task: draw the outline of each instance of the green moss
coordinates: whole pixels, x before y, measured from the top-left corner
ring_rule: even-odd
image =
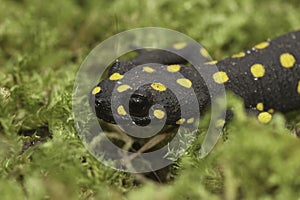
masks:
[[[0,4],[0,169],[0,191],[2,199],[69,199],[137,199],[143,197],[162,199],[236,199],[296,199],[300,184],[298,176],[300,164],[297,154],[299,150],[299,141],[293,135],[295,125],[300,124],[299,112],[292,113],[287,116],[276,114],[272,123],[268,125],[261,125],[253,118],[245,115],[240,101],[230,96],[228,100],[230,105],[235,107],[235,117],[226,127],[223,136],[212,153],[200,161],[196,155],[201,145],[202,137],[198,139],[185,156],[176,163],[178,170],[174,182],[162,185],[146,180],[142,186],[136,186],[134,175],[116,171],[104,166],[90,155],[79,140],[74,127],[71,104],[73,84],[78,68],[91,49],[100,42],[112,35],[127,29],[146,26],[159,26],[174,29],[190,36],[203,44],[216,60],[248,48],[263,40],[300,28],[300,6],[298,1],[270,0],[263,1],[255,0],[236,1],[232,0],[205,0],[173,1],[169,0],[151,1],[137,1],[133,0],[115,1],[54,0],[47,4],[38,0],[2,0]],[[43,127],[48,127],[49,131],[43,140],[19,136],[24,131],[38,132]],[[23,142],[37,142],[37,144],[22,152]]]

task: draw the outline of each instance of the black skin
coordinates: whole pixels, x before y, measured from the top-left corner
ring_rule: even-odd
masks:
[[[230,79],[224,83],[226,89],[231,91],[243,98],[246,108],[254,112],[261,112],[256,109],[257,103],[262,102],[264,105],[263,112],[271,109],[282,112],[288,112],[294,110],[300,109],[300,95],[297,91],[297,85],[300,80],[300,31],[295,31],[268,41],[269,45],[263,49],[254,48],[246,52],[244,57],[230,57],[217,62],[216,65],[219,70],[225,72]],[[122,74],[139,65],[147,63],[160,63],[164,65],[177,64],[181,66],[180,73],[192,82],[192,88],[195,92],[197,96],[200,113],[204,112],[206,107],[210,104],[210,99],[207,87],[202,78],[192,66],[187,66],[187,61],[181,57],[163,50],[154,50],[150,51],[144,50],[139,50],[137,56],[130,61],[118,61],[111,66],[108,73],[108,77],[116,72]],[[180,116],[180,107],[174,94],[168,89],[163,92],[155,91],[148,85],[144,85],[134,92],[129,101],[129,113],[135,123],[142,126],[148,125],[150,121],[155,119],[149,115],[149,109],[155,104],[163,105],[167,113],[166,125],[175,125]],[[118,82],[105,79],[96,86],[101,86],[101,92],[95,95],[91,95],[90,100],[91,107],[95,110],[97,117],[111,123],[115,123],[110,107],[111,103],[111,93]],[[286,68],[282,67],[279,57],[283,53],[289,53],[293,55],[295,59],[294,67]],[[257,63],[263,64],[265,71],[264,76],[260,78],[253,77],[250,70],[251,66]],[[198,47],[192,46],[188,46],[179,50],[186,56],[201,56],[200,54],[195,55],[195,52],[199,53]],[[212,67],[208,64],[203,64],[202,68]],[[208,62],[208,59],[202,56],[203,60]],[[189,93],[183,97],[189,99]],[[195,117],[193,111],[191,111],[191,116]],[[120,103],[122,103],[122,97],[120,97]],[[132,80],[133,84],[136,80]],[[116,115],[114,117],[121,117]]]

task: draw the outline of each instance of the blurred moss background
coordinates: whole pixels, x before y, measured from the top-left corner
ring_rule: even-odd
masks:
[[[137,27],[154,26],[170,28],[186,34],[198,41],[206,47],[213,58],[220,59],[232,54],[249,48],[262,41],[300,28],[300,5],[298,0],[242,0],[188,0],[184,1],[160,0],[146,1],[126,0],[122,1],[112,0],[108,1],[102,0],[53,0],[49,2],[37,0],[0,0],[0,159],[0,189],[1,199],[141,199],[225,199],[300,199],[300,160],[298,154],[300,147],[300,141],[294,135],[294,126],[300,123],[299,111],[286,116],[277,114],[270,125],[261,125],[254,119],[244,114],[240,100],[231,96],[229,105],[235,107],[236,118],[226,128],[223,138],[209,156],[199,161],[192,148],[177,164],[178,170],[174,181],[163,185],[147,180],[141,185],[135,184],[135,177],[131,174],[115,171],[104,166],[88,154],[76,134],[72,117],[71,102],[73,82],[80,65],[91,49],[106,38],[122,31]]]

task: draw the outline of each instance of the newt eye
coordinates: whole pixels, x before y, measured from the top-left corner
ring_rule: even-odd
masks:
[[[151,106],[151,104],[147,96],[146,96],[139,94],[133,94],[130,99],[129,104],[129,109],[130,115],[137,117],[145,117],[149,115],[149,110]]]

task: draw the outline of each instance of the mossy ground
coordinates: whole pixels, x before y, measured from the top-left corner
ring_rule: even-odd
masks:
[[[73,0],[53,0],[49,2],[37,0],[0,0],[0,156],[0,191],[1,199],[141,199],[225,199],[298,199],[300,195],[300,162],[299,158],[300,142],[293,134],[293,126],[300,123],[300,114],[296,112],[287,116],[276,114],[272,123],[268,125],[259,124],[254,118],[245,115],[240,100],[229,98],[229,104],[236,107],[235,111],[236,117],[228,125],[224,134],[225,141],[220,141],[212,153],[204,159],[198,160],[192,150],[177,163],[178,171],[173,182],[162,185],[148,181],[137,187],[133,175],[113,170],[102,165],[87,152],[76,134],[72,117],[71,101],[73,84],[78,68],[91,49],[108,37],[127,29],[148,26],[156,26],[170,28],[186,34],[203,44],[215,59],[220,59],[234,53],[250,48],[259,42],[300,28],[300,3],[296,0],[245,0],[241,1],[231,0],[201,0],[175,1],[167,0],[143,1],[127,0],[123,1]],[[38,139],[41,135],[51,135],[46,142]],[[34,142],[38,144],[28,148],[24,147],[24,142],[29,146]],[[33,133],[36,140],[24,135]]]

